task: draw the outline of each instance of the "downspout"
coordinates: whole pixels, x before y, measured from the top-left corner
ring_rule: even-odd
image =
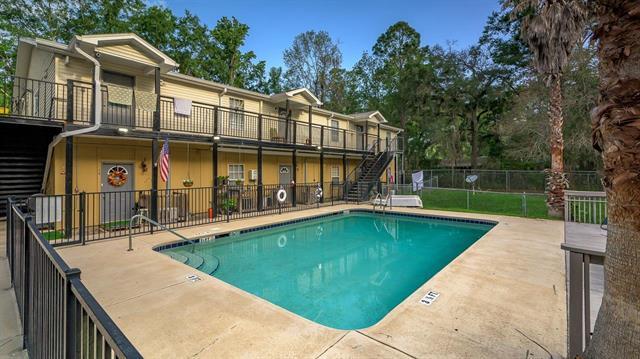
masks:
[[[76,130],[63,132],[57,135],[48,146],[48,150],[47,154],[43,179],[41,186],[41,193],[45,192],[49,176],[52,155],[55,147],[61,140],[67,137],[93,132],[99,129],[101,125],[102,106],[101,101],[100,63],[93,57],[88,54],[77,46],[76,38],[74,38],[71,44],[71,48],[77,53],[94,64],[94,117],[95,121],[93,126]]]

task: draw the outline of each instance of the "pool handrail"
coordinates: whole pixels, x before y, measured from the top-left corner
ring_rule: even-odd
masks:
[[[130,218],[129,225],[129,246],[127,251],[133,251],[132,244],[132,227],[133,221],[137,218],[141,219],[149,223],[167,231],[180,238],[192,244],[191,248],[192,254],[196,243],[192,240],[178,233],[174,230],[166,226],[161,224],[154,220],[142,214],[136,214]]]

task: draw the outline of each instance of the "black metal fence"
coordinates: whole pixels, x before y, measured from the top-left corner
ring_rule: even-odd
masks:
[[[524,170],[483,170],[461,169],[428,169],[423,171],[423,183],[425,187],[442,188],[475,189],[489,191],[512,192],[545,193],[547,175],[544,171]],[[597,171],[575,171],[566,173],[569,189],[579,191],[602,191],[601,176]],[[405,176],[405,180],[410,183],[413,171],[409,171]],[[477,176],[474,184],[468,182],[466,178],[473,175]]]
[[[14,289],[23,328],[23,346],[32,358],[142,358],[140,354],[97,302],[81,281],[79,269],[69,267],[65,261],[60,257],[35,223],[32,216],[25,211],[25,206],[10,199],[7,204],[7,237],[6,255],[9,261],[11,280]]]
[[[317,183],[286,185],[223,185],[211,187],[185,188],[154,191],[150,190],[80,193],[69,195],[36,195],[27,200],[25,209],[33,218],[33,223],[47,241],[54,246],[78,243],[128,235],[130,218],[136,214],[143,214],[170,228],[177,228],[294,211],[340,203],[345,199],[344,184],[327,182],[321,186]],[[133,233],[144,233],[153,231],[153,227],[145,222],[135,222],[132,227]],[[153,202],[157,203],[154,210]]]

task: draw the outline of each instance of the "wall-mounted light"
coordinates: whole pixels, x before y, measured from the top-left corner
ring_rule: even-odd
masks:
[[[215,141],[219,141],[220,140],[220,136],[217,135],[213,137],[214,142]]]
[[[127,128],[118,128],[117,130],[118,134],[123,135],[127,135],[129,131],[129,129]]]
[[[317,150],[322,150],[322,147],[321,146],[317,146]]]

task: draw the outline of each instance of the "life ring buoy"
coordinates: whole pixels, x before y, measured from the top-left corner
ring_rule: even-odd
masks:
[[[321,187],[317,187],[315,193],[315,194],[318,199],[322,198],[323,194],[322,188]]]
[[[281,203],[283,203],[286,201],[287,195],[286,191],[285,190],[281,188],[282,189],[279,189],[276,196],[277,196],[277,200]]]

